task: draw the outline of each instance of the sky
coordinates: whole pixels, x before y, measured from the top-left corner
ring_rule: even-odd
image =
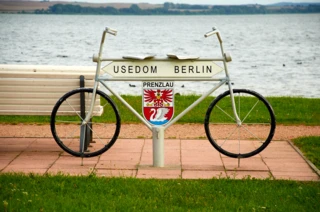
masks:
[[[145,2],[153,4],[161,4],[165,2],[169,2],[181,4],[181,3],[190,4],[199,4],[218,5],[228,5],[233,4],[231,5],[250,4],[263,4],[261,5],[267,4],[271,4],[281,2],[293,2],[297,3],[304,2],[316,2],[320,3],[320,0],[119,0],[121,1],[113,0],[74,0],[75,1],[80,2],[84,2],[105,3],[112,3],[116,2],[133,3],[140,3]],[[68,1],[73,1],[73,0],[66,0]]]

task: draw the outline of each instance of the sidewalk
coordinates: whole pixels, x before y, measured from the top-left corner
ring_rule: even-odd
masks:
[[[266,149],[256,156],[246,159],[241,159],[239,169],[238,166],[238,159],[229,158],[216,151],[207,140],[196,139],[165,139],[165,168],[159,168],[152,167],[153,162],[152,143],[152,139],[119,139],[110,150],[98,157],[88,158],[84,158],[82,166],[81,159],[70,155],[62,151],[52,138],[6,138],[2,137],[0,140],[0,173],[15,172],[46,174],[44,173],[55,174],[60,173],[74,175],[87,175],[94,171],[98,176],[117,177],[153,178],[170,179],[191,179],[224,178],[229,177],[233,179],[240,179],[247,177],[262,179],[289,179],[303,181],[320,181],[319,170],[313,168],[293,146],[287,141],[273,141]]]

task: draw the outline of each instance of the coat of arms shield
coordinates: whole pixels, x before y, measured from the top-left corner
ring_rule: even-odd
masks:
[[[172,118],[174,114],[174,97],[173,82],[143,82],[143,114],[146,120],[151,124],[160,126],[165,124],[169,122]]]

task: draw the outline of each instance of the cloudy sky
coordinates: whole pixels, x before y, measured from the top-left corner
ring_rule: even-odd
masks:
[[[146,2],[155,4],[167,2],[177,3],[196,4],[206,4],[215,5],[213,4],[223,5],[234,4],[232,5],[247,4],[271,4],[281,2],[297,2],[295,3],[304,2],[316,2],[320,3],[320,0],[269,0],[122,0],[118,1],[114,0],[76,0],[74,1],[81,2],[85,2],[106,3],[122,2],[131,3],[137,3]],[[60,0],[63,1],[67,1],[65,0]],[[71,0],[66,0],[69,1],[73,1]]]

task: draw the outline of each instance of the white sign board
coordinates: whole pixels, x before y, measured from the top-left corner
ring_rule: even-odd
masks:
[[[206,78],[211,77],[223,70],[220,66],[211,61],[204,61],[198,60],[194,61],[188,60],[167,60],[169,61],[163,60],[158,61],[156,60],[126,60],[122,61],[112,61],[101,70],[109,74],[114,77],[172,77],[174,78],[179,77],[190,78],[197,77],[201,77]]]

